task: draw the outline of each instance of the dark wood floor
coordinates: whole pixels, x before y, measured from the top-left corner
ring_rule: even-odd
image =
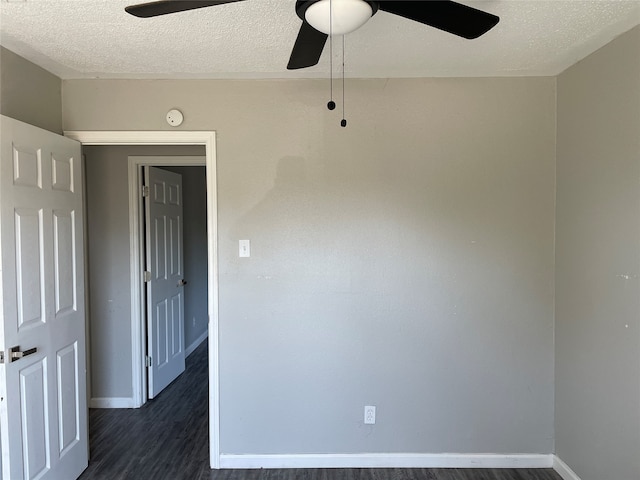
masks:
[[[90,463],[80,480],[290,480],[562,480],[557,474],[549,469],[308,469],[268,470],[209,470],[208,416],[208,381],[207,346],[204,342],[187,360],[187,370],[160,395],[139,409],[91,409],[89,418],[90,426]]]

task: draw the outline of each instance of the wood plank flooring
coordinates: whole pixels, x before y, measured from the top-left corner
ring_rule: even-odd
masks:
[[[319,480],[562,480],[552,469],[286,469],[252,470],[209,470],[208,414],[208,381],[207,346],[204,342],[194,353],[187,358],[187,370],[155,399],[148,402],[140,409],[91,409],[89,418],[90,426],[90,463],[80,480]]]

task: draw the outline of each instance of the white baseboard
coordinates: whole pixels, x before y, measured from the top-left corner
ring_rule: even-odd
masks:
[[[134,398],[128,397],[94,397],[89,400],[89,408],[135,408]]]
[[[575,472],[565,463],[558,457],[555,454],[553,457],[553,469],[561,476],[563,480],[581,480]]]
[[[206,328],[205,330],[201,336],[199,337],[191,344],[185,349],[185,358],[189,356],[201,343],[207,339],[208,335],[208,331]]]
[[[383,454],[306,454],[284,455],[242,455],[220,454],[220,468],[245,468],[249,469],[258,468],[551,468],[553,464],[553,455],[539,454]]]

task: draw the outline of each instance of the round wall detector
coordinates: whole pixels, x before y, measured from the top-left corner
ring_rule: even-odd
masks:
[[[166,120],[168,124],[174,127],[180,126],[182,123],[184,119],[183,115],[181,111],[176,109],[173,109],[168,112],[166,116]]]

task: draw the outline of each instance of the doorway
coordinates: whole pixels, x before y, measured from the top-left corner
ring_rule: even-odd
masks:
[[[67,137],[77,140],[85,146],[106,145],[126,145],[130,146],[141,145],[173,146],[202,145],[205,149],[206,184],[207,190],[207,276],[208,282],[207,293],[209,384],[209,438],[210,468],[219,468],[219,383],[218,360],[218,327],[217,308],[218,302],[217,263],[217,228],[215,132],[107,132],[73,131],[64,133]],[[143,333],[139,319],[140,312],[139,307],[142,303],[141,282],[142,271],[132,267],[130,272],[131,318],[131,347],[135,358],[143,358],[135,354],[136,350],[140,353]],[[144,392],[144,364],[131,366],[132,407],[141,406]],[[129,243],[130,265],[139,265],[139,246],[140,236],[134,235]],[[139,218],[129,220],[129,231],[134,232],[139,227]],[[128,188],[129,205],[137,202],[135,189]],[[132,176],[128,173],[128,186]]]
[[[149,185],[149,180],[143,178],[146,169],[154,167],[171,175],[178,175],[182,181],[181,195],[184,214],[178,226],[183,232],[180,248],[180,270],[184,271],[184,276],[178,272],[173,284],[168,277],[162,281],[175,287],[175,281],[182,279],[180,288],[174,288],[180,296],[173,298],[180,301],[171,308],[161,309],[169,319],[172,315],[166,315],[177,307],[183,309],[182,325],[178,334],[182,336],[181,347],[178,351],[166,341],[165,354],[174,349],[177,354],[174,360],[181,356],[181,361],[173,362],[170,355],[165,358],[166,363],[159,362],[158,344],[153,341],[159,326],[147,319],[154,310],[149,303],[149,295],[157,282],[150,278],[148,282],[140,280],[140,304],[135,307],[139,312],[141,336],[138,340],[140,356],[133,359],[132,367],[148,362],[142,372],[142,381],[140,385],[140,405],[157,394],[166,382],[152,388],[153,376],[171,363],[176,363],[166,380],[170,381],[181,371],[177,364],[184,366],[184,360],[207,336],[207,270],[201,259],[207,257],[206,202],[207,194],[205,156],[191,155],[198,153],[197,147],[190,146],[188,150],[175,149],[172,155],[128,155],[129,189],[133,191],[136,202],[129,203],[129,217],[131,221],[131,237],[138,239],[138,249],[131,265],[138,265],[138,270],[154,277],[155,267],[146,256],[145,252],[151,245],[145,242],[146,229],[145,202],[156,203],[150,200],[154,194],[152,185],[149,193],[144,192],[144,185]],[[169,328],[167,339],[175,336]],[[174,155],[181,151],[190,155]],[[167,153],[167,147],[162,147],[162,153]]]

